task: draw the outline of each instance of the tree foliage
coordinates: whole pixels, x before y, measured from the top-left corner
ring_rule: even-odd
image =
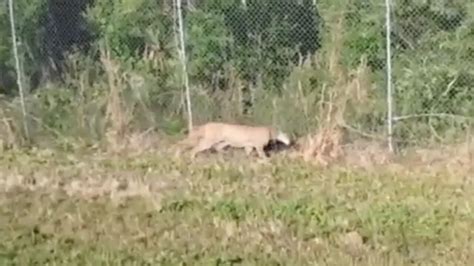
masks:
[[[212,93],[232,89],[231,79],[240,79],[247,88],[259,85],[269,93],[281,90],[297,65],[310,56],[318,54],[323,44],[330,45],[327,35],[327,17],[333,12],[345,14],[343,46],[341,52],[343,64],[349,69],[355,69],[362,58],[366,58],[376,80],[378,92],[383,92],[385,69],[385,37],[384,4],[376,0],[350,1],[343,0],[335,1],[327,0],[317,1],[316,7],[311,0],[228,0],[192,0],[184,1],[185,40],[191,83]],[[64,75],[71,70],[63,67],[68,54],[78,51],[93,60],[98,61],[98,48],[107,44],[125,69],[136,72],[146,79],[148,100],[158,102],[163,106],[171,104],[168,94],[181,91],[177,52],[176,16],[173,1],[137,0],[77,0],[71,1],[49,0],[16,0],[15,8],[21,55],[26,76],[42,80]],[[474,68],[474,4],[468,0],[443,1],[411,0],[394,0],[393,7],[392,41],[397,112],[402,115],[417,113],[451,113],[474,116],[473,100]],[[14,75],[7,7],[4,0],[0,8],[0,93],[16,91],[11,80]],[[236,70],[236,77],[231,75],[229,69]],[[381,104],[385,97],[380,97]]]

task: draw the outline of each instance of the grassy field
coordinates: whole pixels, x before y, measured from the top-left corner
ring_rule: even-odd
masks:
[[[0,265],[414,265],[466,265],[474,260],[474,187],[468,173],[463,175],[450,171],[432,171],[427,168],[406,169],[402,167],[385,167],[358,169],[339,166],[324,169],[280,156],[273,156],[268,165],[241,157],[238,161],[230,162],[227,157],[211,154],[200,156],[197,162],[192,162],[185,157],[173,159],[165,154],[153,153],[115,156],[96,153],[73,154],[39,150],[26,152],[2,152],[0,162]]]

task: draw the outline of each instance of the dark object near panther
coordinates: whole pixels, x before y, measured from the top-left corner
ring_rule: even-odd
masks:
[[[264,147],[264,151],[267,155],[268,157],[269,153],[274,153],[282,151],[287,149],[290,148],[291,145],[287,145],[282,142],[276,140],[272,140]]]
[[[276,153],[290,148],[294,145],[293,144],[292,142],[290,145],[287,145],[282,142],[275,140],[270,140],[268,144],[265,146],[264,147],[264,151],[266,156],[269,157],[271,153]],[[216,153],[216,151],[214,148],[210,150],[212,153]],[[226,150],[230,147],[227,147],[223,149]]]

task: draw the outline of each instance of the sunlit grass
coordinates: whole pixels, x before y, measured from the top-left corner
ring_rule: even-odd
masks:
[[[241,157],[236,163],[215,154],[203,155],[196,164],[185,158],[173,159],[162,154],[144,154],[137,157],[90,154],[76,155],[42,151],[3,153],[0,164],[0,265],[184,265],[312,265],[408,265],[468,265],[473,253],[474,215],[471,209],[474,202],[473,185],[464,181],[453,182],[457,177],[423,171],[353,170],[342,167],[324,169],[281,157],[270,160],[271,164],[261,164]],[[363,244],[355,250],[357,242],[344,243],[351,231],[362,238]]]

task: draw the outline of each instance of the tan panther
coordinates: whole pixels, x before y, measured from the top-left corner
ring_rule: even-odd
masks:
[[[214,122],[209,122],[200,126],[196,127],[189,133],[187,138],[180,142],[179,145],[187,144],[194,147],[191,152],[191,158],[195,158],[198,153],[213,148],[218,152],[222,151],[225,147],[229,146],[237,148],[244,148],[247,155],[249,155],[255,149],[259,157],[266,158],[264,147],[272,140],[276,140],[290,146],[290,139],[288,135],[277,129],[272,127],[262,126],[253,126]]]

